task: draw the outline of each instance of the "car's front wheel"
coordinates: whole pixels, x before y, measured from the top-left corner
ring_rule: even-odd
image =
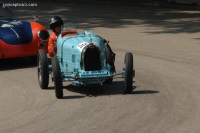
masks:
[[[55,88],[55,94],[58,99],[64,98],[63,97],[63,87],[61,73],[58,59],[55,55],[52,59],[52,63],[53,77]]]
[[[125,66],[125,75],[124,79],[125,89],[125,93],[131,93],[133,91],[133,87],[132,86],[134,73],[133,66],[133,57],[132,53],[128,52],[127,52],[125,56],[124,64]]]

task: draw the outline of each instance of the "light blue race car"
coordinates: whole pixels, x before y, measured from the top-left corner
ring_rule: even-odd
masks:
[[[121,73],[117,74],[113,71],[111,63],[112,61],[111,53],[105,44],[104,39],[98,35],[95,34],[90,31],[85,31],[81,33],[78,33],[75,28],[72,24],[67,24],[71,26],[66,27],[58,37],[56,42],[57,46],[57,52],[55,56],[51,60],[50,66],[48,60],[50,60],[47,55],[46,51],[41,49],[38,53],[38,59],[37,63],[38,77],[39,84],[42,89],[48,88],[49,80],[49,74],[54,73],[52,78],[54,82],[55,88],[55,93],[57,98],[63,98],[63,85],[62,83],[67,81],[72,83],[72,85],[79,86],[85,86],[95,84],[100,85],[109,84],[113,82],[113,77],[117,75],[122,75],[122,78],[124,78],[124,88],[125,93],[131,93],[133,90],[132,84],[133,82],[133,78],[135,75],[135,71],[133,65],[133,57],[132,53],[128,52],[126,53],[124,61],[124,66]]]

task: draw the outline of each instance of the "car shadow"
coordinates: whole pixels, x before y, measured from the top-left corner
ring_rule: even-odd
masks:
[[[53,86],[48,86],[50,87],[43,89],[46,90],[54,90],[56,88]]]
[[[72,95],[66,96],[65,93],[62,99],[78,99],[86,97],[83,95]],[[43,90],[54,90],[56,88],[54,86],[50,86],[47,88]],[[63,86],[63,89],[66,89],[67,86]],[[72,86],[71,84],[70,86]]]
[[[78,99],[86,97],[82,95],[80,95],[67,96],[64,95],[62,99]]]
[[[37,66],[37,62],[35,58],[29,57],[24,57],[26,58],[22,58],[6,59],[1,59],[0,62],[0,71],[12,70],[26,68],[36,67]]]
[[[120,95],[131,95],[154,94],[159,93],[159,91],[153,90],[147,89],[149,90],[136,90],[137,86],[132,86],[133,88],[133,92],[128,94],[124,93],[124,82],[122,81],[115,81],[111,84],[99,85],[91,85],[79,87],[72,85],[73,84],[65,85],[64,84],[63,89],[65,89],[71,92],[77,93],[82,95],[68,95],[68,97],[65,93],[63,99],[78,99],[86,97],[94,97],[103,96]],[[49,86],[46,90],[54,90],[54,86]],[[134,81],[133,82],[134,84]]]
[[[152,94],[159,93],[159,91],[151,90],[137,90],[135,91],[134,91],[130,94]]]
[[[124,94],[124,87],[123,83],[125,82],[121,81],[115,81],[111,84],[99,85],[90,85],[83,87],[78,87],[71,85],[72,84],[62,87],[65,89],[69,91],[77,93],[90,97],[104,96],[115,95]],[[133,86],[133,89],[136,89],[136,86]]]

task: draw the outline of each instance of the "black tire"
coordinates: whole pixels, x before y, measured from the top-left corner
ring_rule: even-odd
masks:
[[[124,64],[125,66],[125,75],[124,79],[125,89],[125,93],[132,93],[133,89],[132,85],[133,81],[133,73],[134,75],[133,70],[133,57],[132,53],[128,52],[127,52],[125,56]]]
[[[105,47],[106,51],[106,63],[108,63],[111,67],[113,62],[114,63],[112,59],[112,55],[110,51],[106,45],[106,49]],[[104,83],[107,84],[111,84],[113,82],[113,78],[112,77],[110,78],[105,80]]]
[[[64,98],[63,97],[63,86],[62,81],[60,68],[58,60],[59,59],[55,56],[54,56],[51,61],[52,61],[52,66],[53,76],[55,88],[55,94],[58,99]]]
[[[45,89],[48,88],[49,82],[49,71],[48,64],[47,53],[44,49],[40,49],[38,52],[37,59],[37,65],[38,81],[41,89]]]

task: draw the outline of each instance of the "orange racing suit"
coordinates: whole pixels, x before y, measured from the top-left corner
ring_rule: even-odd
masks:
[[[56,44],[57,36],[60,34],[52,33],[49,38],[48,41],[48,53],[50,57],[54,57],[57,51]]]

